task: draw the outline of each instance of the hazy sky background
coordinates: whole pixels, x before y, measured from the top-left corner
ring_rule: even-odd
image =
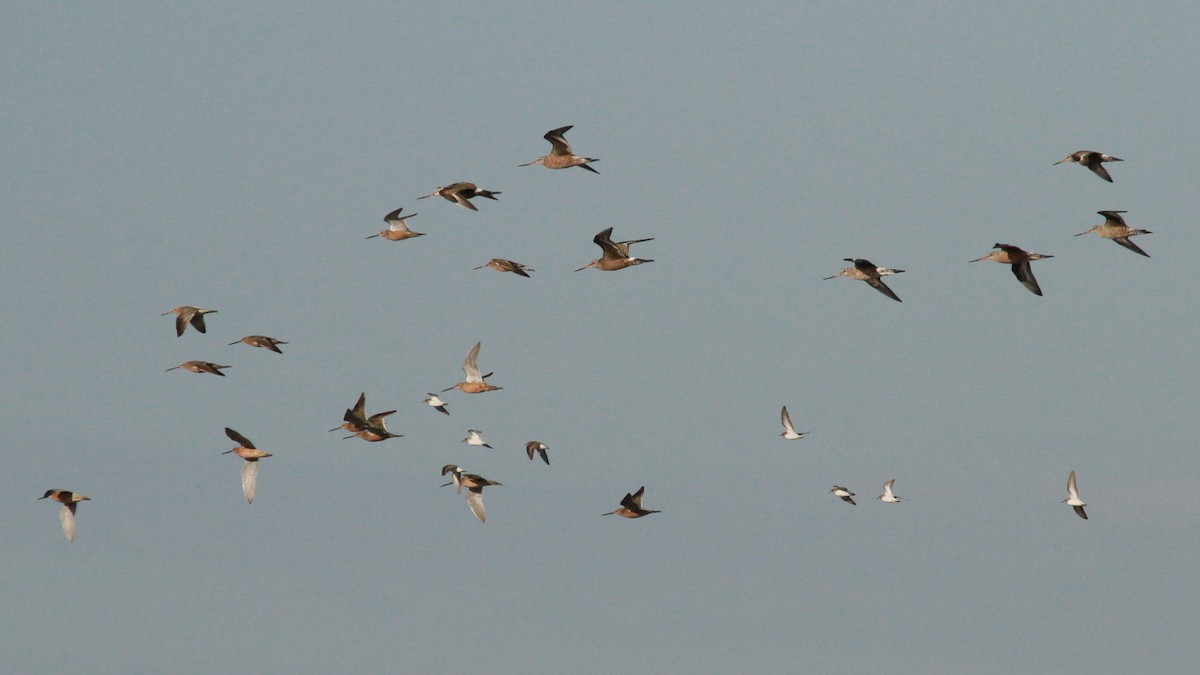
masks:
[[[733,5],[721,10],[682,3],[524,4],[291,3],[286,5],[21,2],[0,7],[0,198],[5,454],[0,479],[0,649],[8,672],[800,672],[1192,672],[1200,623],[1200,522],[1195,505],[1200,402],[1196,264],[1200,134],[1200,8],[1194,3],[1098,3]],[[369,412],[398,408],[388,426],[406,437],[372,445],[326,432],[364,390]],[[425,394],[461,381],[460,363],[475,341],[498,393],[448,393],[449,418],[421,404]],[[1046,297],[1030,295],[1001,264],[979,262],[997,241],[1056,256],[1033,265]],[[607,226],[653,263],[617,272],[572,272],[600,255],[591,238]],[[446,462],[504,483],[485,492],[489,522],[477,523],[462,497],[439,487]],[[570,123],[568,139],[601,173],[516,166],[546,153],[545,131]],[[254,505],[244,503],[226,425],[267,449]],[[908,271],[888,280],[902,304],[836,274],[849,256]],[[1084,232],[1108,209],[1124,209],[1150,260]],[[476,213],[421,195],[460,179],[503,193]],[[49,487],[84,492],[75,542],[63,539],[55,505],[35,500]],[[1080,148],[1118,155],[1110,185],[1080,166],[1050,164]],[[206,333],[175,336],[168,310],[181,304],[215,308]],[[425,238],[366,241],[400,205]],[[650,518],[599,518],[643,484]],[[232,365],[225,378],[163,370],[193,358]],[[473,268],[496,256],[535,268],[532,279]],[[284,355],[228,343],[251,333],[285,339]],[[1059,503],[1073,468],[1091,520]],[[551,465],[527,461],[522,445],[533,438],[549,444]],[[782,404],[808,439],[779,439]],[[463,445],[467,428],[482,429],[493,451]],[[874,502],[889,477],[906,503]],[[835,483],[859,493],[855,508],[827,493]]]

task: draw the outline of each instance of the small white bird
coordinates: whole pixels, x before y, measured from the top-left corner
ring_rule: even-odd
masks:
[[[491,449],[492,447],[484,441],[481,435],[482,431],[470,429],[472,430],[468,430],[469,436],[461,441],[471,445],[485,447]]]
[[[890,479],[883,484],[884,493],[876,498],[885,503],[896,503],[904,499],[897,496],[893,493],[893,485],[896,479]]]
[[[450,414],[446,408],[447,403],[442,400],[437,394],[432,393],[428,393],[428,398],[423,402],[440,412],[446,415]]]
[[[853,498],[856,493],[850,492],[847,488],[840,486],[834,486],[830,491],[831,493],[852,505],[857,505]]]
[[[1088,517],[1083,507],[1087,505],[1079,496],[1076,482],[1076,475],[1073,469],[1069,475],[1067,483],[1068,497],[1061,502],[1066,503],[1072,506],[1077,514],[1082,518],[1086,520]]]
[[[780,435],[787,440],[794,440],[801,439],[807,432],[797,432],[794,427],[787,409],[784,405],[781,412],[781,420],[784,430]]]

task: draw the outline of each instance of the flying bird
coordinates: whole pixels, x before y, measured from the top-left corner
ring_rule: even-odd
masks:
[[[807,432],[797,432],[792,422],[786,406],[783,406],[781,413],[781,420],[784,430],[780,435],[787,440],[795,440],[803,438]]]
[[[176,314],[177,316],[175,322],[177,337],[182,335],[189,324],[196,330],[202,333],[206,333],[206,327],[204,321],[204,315],[210,313],[216,313],[217,310],[208,309],[190,306],[179,306],[161,315]]]
[[[490,268],[502,272],[511,272],[523,277],[530,278],[530,274],[526,273],[536,271],[523,264],[509,260],[493,258],[489,262],[472,269],[477,270],[485,268]]]
[[[539,454],[545,463],[548,465],[550,464],[547,452],[549,448],[543,443],[539,441],[528,441],[525,446],[528,457],[532,461],[534,458],[535,453]]]
[[[644,509],[641,505],[645,488],[643,486],[636,492],[631,494],[627,493],[620,503],[621,507],[611,512],[600,515],[618,515],[627,518],[639,518],[654,513],[658,513],[661,511]]]
[[[385,216],[383,220],[389,227],[374,235],[369,235],[366,239],[381,237],[391,241],[396,241],[423,236],[425,234],[410,230],[407,225],[407,220],[419,215],[415,213],[401,218],[399,214],[403,211],[403,208],[398,208]]]
[[[631,244],[639,243],[653,240],[653,238],[640,239],[617,242],[611,240],[612,226],[598,233],[592,241],[602,249],[602,257],[575,271],[582,271],[592,267],[605,271],[613,271],[623,269],[627,267],[654,261],[629,256],[629,248]]]
[[[857,505],[853,498],[856,493],[850,492],[847,488],[840,486],[833,486],[829,493],[831,493],[852,505]]]
[[[468,432],[469,436],[461,441],[471,445],[485,447],[491,449],[492,447],[484,441],[481,435],[482,431],[471,429]]]
[[[1067,485],[1068,497],[1061,502],[1066,503],[1072,506],[1075,512],[1082,518],[1086,520],[1088,517],[1084,509],[1085,503],[1080,498],[1076,483],[1076,475],[1073,469],[1069,475]]]
[[[892,275],[904,272],[906,270],[878,267],[866,259],[852,259],[846,258],[845,261],[854,263],[854,267],[847,267],[837,274],[823,279],[828,280],[843,276],[856,280],[864,281],[883,294],[896,301],[903,302],[881,279],[882,276]]]
[[[1051,258],[1055,256],[1028,252],[1012,245],[996,243],[992,247],[999,249],[984,256],[967,262],[975,262],[983,260],[991,260],[999,263],[1010,264],[1013,273],[1020,282],[1035,295],[1042,296],[1043,294],[1032,272],[1030,261]]]
[[[342,425],[329,430],[330,432],[342,429],[355,433],[359,432],[366,428],[367,424],[365,409],[365,391],[360,396],[353,408],[346,409],[343,418],[344,421]]]
[[[375,414],[367,418],[365,424],[358,430],[350,436],[344,437],[343,440],[356,437],[360,438],[369,442],[377,442],[393,438],[402,437],[403,435],[392,433],[386,429],[385,420],[386,417],[396,412],[396,409]]]
[[[418,198],[422,199],[434,196],[440,196],[463,207],[473,211],[479,210],[469,200],[477,196],[484,197],[488,199],[497,200],[495,196],[502,192],[484,190],[469,182],[457,182],[440,188],[429,194]]]
[[[451,474],[451,482],[441,485],[444,487],[453,484],[460,495],[461,488],[465,486],[468,490],[466,499],[471,510],[480,522],[486,522],[486,516],[482,499],[482,491],[484,487],[503,485],[501,483],[487,479],[477,474],[464,474],[462,468],[456,465],[448,464],[443,467],[442,475]]]
[[[896,503],[904,499],[897,496],[893,493],[893,486],[896,479],[890,479],[883,484],[884,493],[878,496],[877,499],[885,503]]]
[[[273,456],[272,454],[259,450],[246,438],[228,426],[225,430],[226,435],[238,445],[232,449],[221,454],[228,454],[232,453],[243,459],[244,463],[241,473],[242,488],[247,502],[252,503],[254,499],[256,488],[256,481],[260,459]]]
[[[1123,161],[1122,159],[1098,152],[1085,150],[1081,150],[1073,153],[1053,164],[1054,165],[1060,164],[1065,162],[1070,163],[1075,163],[1086,167],[1106,181],[1112,183],[1113,181],[1107,170],[1102,165],[1102,163]]]
[[[428,393],[424,403],[425,403],[439,412],[446,415],[451,415],[446,408],[447,404],[445,401],[441,400],[437,394],[432,393]]]
[[[1130,241],[1130,237],[1153,233],[1147,230],[1129,228],[1120,214],[1126,213],[1128,211],[1098,211],[1097,213],[1107,218],[1103,224],[1094,226],[1088,230],[1075,235],[1080,236],[1094,232],[1103,238],[1109,239],[1127,249],[1146,257],[1151,257],[1136,244]]]
[[[245,337],[240,340],[229,343],[229,345],[235,345],[240,343],[244,343],[254,347],[265,348],[276,353],[283,353],[277,345],[289,343],[271,337],[260,335],[251,335]]]
[[[59,515],[62,528],[67,540],[72,542],[75,535],[75,516],[77,505],[80,501],[90,500],[90,497],[64,490],[52,489],[47,491],[40,499],[51,499],[62,504]]]
[[[543,137],[552,144],[551,153],[528,163],[517,165],[526,166],[538,164],[550,169],[563,169],[578,166],[591,172],[598,174],[596,170],[589,166],[589,162],[600,161],[596,158],[591,158],[575,156],[564,136],[566,132],[573,128],[573,124],[549,131]]]
[[[230,367],[230,366],[196,360],[191,361],[187,361],[177,366],[167,369],[163,372],[169,372],[176,369],[183,369],[193,373],[208,373],[224,377],[224,373],[220,372],[220,369],[225,369]]]
[[[478,355],[481,348],[481,342],[477,342],[467,356],[462,365],[465,376],[465,381],[444,389],[441,393],[456,389],[469,394],[480,393],[502,389],[503,388],[487,384],[484,380],[494,373],[482,375],[477,363]]]

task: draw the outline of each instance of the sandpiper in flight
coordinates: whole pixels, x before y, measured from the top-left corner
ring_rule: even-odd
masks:
[[[644,509],[641,505],[645,487],[641,486],[637,492],[631,494],[627,493],[620,503],[621,507],[611,512],[600,515],[618,515],[629,519],[638,518],[654,513],[658,513],[661,511]]]
[[[905,270],[878,267],[866,259],[848,259],[844,261],[855,263],[853,267],[846,268],[837,274],[823,279],[828,280],[843,276],[853,279],[864,281],[883,294],[896,301],[903,302],[881,279],[882,276],[892,275],[905,272]]]
[[[1069,475],[1067,483],[1068,497],[1061,502],[1072,506],[1076,513],[1082,518],[1086,520],[1088,517],[1084,509],[1085,503],[1080,498],[1076,483],[1076,475],[1073,469]]]
[[[465,208],[474,211],[479,211],[469,200],[477,196],[497,200],[495,196],[502,192],[479,189],[475,184],[468,182],[457,182],[439,188],[430,194],[417,198],[422,199],[434,196],[440,196]]]
[[[206,327],[204,321],[204,315],[208,313],[216,313],[218,310],[214,310],[190,306],[179,306],[170,311],[162,313],[162,315],[177,314],[175,325],[177,333],[177,337],[182,335],[189,324],[196,330],[202,333],[206,333]]]
[[[831,493],[852,505],[857,505],[853,498],[856,493],[850,492],[847,488],[840,486],[833,486],[829,493]]]
[[[540,164],[550,169],[562,169],[576,166],[598,174],[596,170],[588,166],[589,162],[600,161],[596,158],[591,158],[576,156],[565,139],[564,134],[574,126],[570,125],[549,131],[543,137],[552,144],[551,154],[539,158],[531,162],[517,166],[526,166]]]
[[[991,260],[999,263],[1010,264],[1014,275],[1029,291],[1041,297],[1043,294],[1031,270],[1030,261],[1051,258],[1055,256],[1029,252],[1012,245],[995,243],[993,248],[1000,249],[968,262],[975,262],[985,260]]]
[[[1122,159],[1098,152],[1085,150],[1077,151],[1054,163],[1054,165],[1060,164],[1065,162],[1070,163],[1076,163],[1087,168],[1106,181],[1112,183],[1113,181],[1107,170],[1102,165],[1102,163],[1123,161]]]
[[[64,490],[52,489],[46,491],[41,499],[51,499],[64,505],[60,510],[60,522],[64,533],[68,541],[73,541],[75,533],[75,515],[78,502],[90,500],[90,497]]]
[[[797,432],[793,425],[786,406],[783,406],[781,412],[781,420],[784,431],[779,435],[788,440],[795,440],[803,438],[807,432]]]
[[[381,237],[391,241],[396,241],[423,236],[425,234],[410,230],[407,225],[407,220],[418,215],[414,213],[403,217],[399,215],[403,210],[403,208],[399,208],[387,214],[384,218],[384,222],[388,224],[388,228],[374,235],[369,235],[366,239]]]
[[[245,461],[241,473],[241,479],[244,495],[248,503],[252,503],[255,497],[256,481],[260,459],[273,456],[272,454],[259,450],[246,438],[231,428],[225,428],[225,433],[230,439],[239,444],[238,446],[221,454],[228,454],[233,453]]]
[[[1080,236],[1094,232],[1103,238],[1109,239],[1127,249],[1146,257],[1151,257],[1136,244],[1130,241],[1130,237],[1152,233],[1151,231],[1140,229],[1134,229],[1127,226],[1121,214],[1127,211],[1116,211],[1110,210],[1096,212],[1106,218],[1103,224],[1097,225],[1084,232],[1079,233],[1073,236]]]

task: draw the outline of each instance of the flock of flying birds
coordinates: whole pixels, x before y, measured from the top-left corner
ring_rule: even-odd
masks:
[[[329,431],[346,430],[354,437],[373,443],[403,436],[387,431],[385,418],[397,410],[366,415],[365,391],[343,415],[343,424]],[[601,257],[574,271],[594,268],[610,272],[654,261],[630,256],[630,245],[653,240],[646,238],[614,242],[610,226],[593,237],[593,241],[601,250]],[[1054,256],[1028,252],[1014,245],[995,243],[995,251],[969,262],[989,260],[1010,265],[1014,275],[1028,290],[1039,296],[1043,295],[1029,262]],[[519,166],[541,165],[552,170],[578,167],[598,174],[589,164],[599,159],[575,155],[563,135],[573,127],[569,125],[549,131],[543,136],[553,146],[549,154]],[[242,459],[241,480],[246,502],[253,503],[260,461],[273,455],[258,449],[248,438],[226,426],[225,434],[238,445],[222,454],[233,454]],[[459,495],[467,487],[466,502],[480,522],[487,522],[481,494],[484,488],[503,484],[447,463],[440,474],[451,479],[441,487],[453,485]],[[1074,236],[1095,233],[1145,257],[1150,257],[1129,238],[1151,232],[1128,227],[1121,214],[1127,211],[1107,210],[1098,212],[1106,221]],[[841,277],[864,281],[890,299],[902,301],[883,281],[882,277],[898,274],[906,270],[879,267],[864,259],[845,258],[854,265],[826,279]],[[484,190],[469,182],[457,182],[439,188],[417,199],[438,196],[472,211],[479,211],[470,200],[480,197],[496,201],[500,191]],[[477,362],[482,343],[476,343],[462,364],[465,379],[440,393],[456,389],[469,395],[502,389],[485,381],[492,373],[482,374]],[[61,489],[50,489],[41,498],[61,503],[60,522],[68,541],[74,541],[76,506],[91,497]],[[1084,166],[1107,182],[1114,182],[1103,163],[1124,161],[1103,153],[1081,149],[1053,164],[1074,163]],[[182,305],[162,314],[175,314],[176,337],[182,336],[188,326],[206,334],[205,316],[218,310]],[[409,228],[407,221],[418,214],[403,216],[401,207],[383,217],[388,228],[370,237],[398,241],[424,235]],[[618,509],[600,515],[617,515],[632,519],[660,512],[641,507],[645,486],[623,496]],[[225,376],[221,371],[231,366],[193,359],[168,369]],[[525,277],[535,270],[522,263],[496,258],[474,269],[488,268]],[[243,343],[282,354],[281,346],[289,343],[263,335],[250,335],[229,344]],[[1073,469],[1067,479],[1068,496],[1061,502],[1070,505],[1081,518],[1087,519]],[[801,440],[807,432],[797,432],[785,405],[780,413],[784,440]],[[525,444],[530,461],[537,455],[549,466],[548,445],[533,439]],[[893,492],[894,478],[883,483],[883,492],[876,499],[884,503],[897,503],[904,500]],[[429,393],[423,403],[448,416],[447,404],[437,393]],[[829,493],[854,506],[856,494],[843,486],[833,486]],[[463,443],[490,449],[479,430],[470,429]]]
[[[1030,267],[1030,261],[1051,258],[1055,256],[1030,252],[1009,244],[995,243],[992,247],[998,250],[968,262],[988,260],[1010,265],[1014,276],[1031,292],[1039,296],[1044,295]],[[1121,246],[1145,257],[1151,257],[1129,238],[1152,232],[1128,227],[1122,215],[1127,211],[1105,210],[1096,213],[1106,218],[1104,222],[1074,236],[1096,233],[1103,238],[1112,240]],[[896,301],[901,302],[900,298],[882,281],[881,277],[902,273],[906,270],[877,267],[868,260],[846,258],[846,262],[852,262],[855,266],[846,268],[825,280],[844,276],[852,279],[864,281],[883,294]],[[1107,182],[1114,182],[1102,163],[1124,161],[1119,158],[1093,151],[1082,150],[1073,153],[1053,165],[1067,162],[1079,164],[1088,168]]]

